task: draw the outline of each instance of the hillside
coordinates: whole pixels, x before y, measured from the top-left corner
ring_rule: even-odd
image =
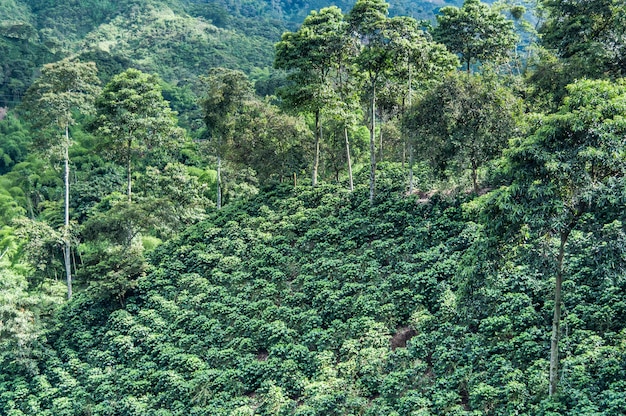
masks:
[[[575,271],[568,280],[567,323],[573,333],[564,338],[562,403],[557,407],[545,398],[550,327],[550,282],[531,258],[532,252],[520,253],[515,263],[500,263],[483,227],[467,218],[463,197],[422,199],[400,196],[391,188],[371,210],[366,202],[365,186],[353,194],[329,185],[316,190],[281,187],[245,203],[234,204],[151,253],[151,267],[122,305],[103,303],[83,295],[61,309],[57,314],[58,326],[47,333],[47,346],[38,353],[38,361],[13,367],[0,378],[0,408],[4,414],[71,415],[284,415],[535,414],[620,414],[625,407],[623,381],[626,370],[626,339],[623,277],[612,281],[594,279],[594,242],[576,237]]]
[[[207,2],[186,0],[68,1],[34,0],[11,0],[0,3],[0,52],[4,58],[0,64],[0,106],[16,106],[41,65],[69,54],[81,54],[84,58],[94,60],[101,67],[103,79],[107,80],[116,72],[107,72],[121,68],[136,67],[148,72],[155,72],[172,84],[188,85],[190,80],[206,72],[208,68],[219,66],[240,69],[260,80],[266,78],[272,68],[274,45],[285,30],[295,28],[311,10],[316,10],[334,3],[321,1],[310,3],[256,0],[252,2],[228,1]],[[391,3],[391,14],[410,14],[418,18],[433,19],[435,8],[441,6],[438,2],[421,1]],[[336,4],[347,11],[353,2],[340,2]]]
[[[0,416],[257,415],[267,416],[586,415],[626,415],[626,80],[626,6],[618,1],[542,2],[542,24],[536,28],[523,18],[531,13],[518,4],[465,0],[461,7],[442,7],[433,27],[396,12],[418,15],[442,3],[364,1],[308,12],[309,3],[249,1],[215,2],[14,0],[0,5],[13,18],[0,24],[0,129]]]

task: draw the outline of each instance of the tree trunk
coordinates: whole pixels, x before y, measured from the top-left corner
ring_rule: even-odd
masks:
[[[475,160],[472,160],[471,164],[471,168],[472,172],[471,172],[473,188],[475,194],[479,194],[478,193],[477,172],[478,166]]]
[[[65,172],[64,176],[65,194],[65,202],[64,207],[65,211],[64,226],[64,259],[66,272],[67,290],[68,301],[72,296],[72,285],[71,262],[71,247],[69,223],[69,177],[70,173],[69,168],[69,147],[70,143],[69,138],[69,128],[66,123],[65,130],[64,168]]]
[[[558,344],[560,339],[561,300],[562,296],[563,266],[565,246],[572,228],[567,228],[569,229],[561,233],[559,250],[557,260],[557,271],[555,285],[554,310],[552,326],[550,363],[549,388],[549,396],[553,396],[556,392],[558,386],[559,376],[558,378],[559,356]]]
[[[222,194],[221,190],[222,186],[221,179],[221,158],[218,152],[217,159],[217,198],[216,205],[218,210],[221,209],[222,203]]]
[[[381,127],[379,130],[379,161],[383,162],[383,133],[382,124],[384,121],[383,114],[381,114]]]
[[[318,109],[315,114],[315,149],[314,162],[312,176],[312,185],[313,187],[317,186],[318,173],[320,153],[321,127],[320,116],[320,112]]]
[[[413,155],[413,149],[411,144],[409,143],[408,147],[409,157],[409,195],[412,195],[414,191],[414,175],[413,166],[414,162]]]
[[[129,204],[131,202],[132,186],[132,180],[131,159],[131,154],[132,140],[128,140],[127,166],[127,196]]]
[[[348,130],[346,125],[344,125],[344,132],[346,148],[346,153],[348,170],[349,182],[349,186],[350,192],[354,190],[353,178],[351,161],[350,150],[348,134]]]
[[[376,169],[375,138],[375,97],[376,91],[374,85],[372,88],[372,93],[370,113],[371,117],[370,130],[370,178],[369,197],[370,205],[373,205],[375,193],[375,173]]]

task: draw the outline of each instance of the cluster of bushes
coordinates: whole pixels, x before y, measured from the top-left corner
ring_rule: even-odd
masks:
[[[18,365],[5,358],[0,384],[0,409],[7,415],[236,415],[259,414],[265,415],[590,414],[620,414],[626,410],[626,338],[623,276],[600,279],[594,265],[604,255],[587,235],[576,236],[572,278],[568,278],[563,356],[562,388],[558,396],[547,399],[551,303],[550,279],[521,251],[518,262],[501,264],[482,226],[467,219],[463,203],[468,197],[418,199],[389,191],[371,210],[363,187],[351,194],[332,185],[314,189],[279,186],[247,202],[231,204],[152,252],[150,268],[121,308],[81,294],[59,311],[45,341],[31,352],[35,365]]]

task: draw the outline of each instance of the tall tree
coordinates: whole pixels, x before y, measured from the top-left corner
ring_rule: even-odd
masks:
[[[213,143],[217,159],[217,210],[222,207],[222,189],[221,170],[222,158],[225,151],[234,134],[234,128],[237,115],[243,108],[244,101],[252,94],[252,85],[245,74],[241,71],[222,68],[212,68],[207,76],[201,79],[204,85],[205,91],[200,100],[207,132]]]
[[[420,139],[414,144],[419,155],[430,162],[434,170],[442,174],[455,162],[461,169],[470,168],[474,192],[478,192],[478,169],[487,161],[498,156],[509,140],[516,135],[518,121],[522,113],[521,102],[506,88],[496,81],[476,74],[451,74],[425,94],[411,109],[404,120],[404,125],[411,135]]]
[[[588,77],[599,78],[607,76],[614,77],[621,77],[626,76],[626,5],[623,0],[593,0],[579,1],[557,0],[543,0],[543,4],[547,12],[547,18],[540,29],[543,45],[556,51],[557,55],[568,63],[568,70],[571,74],[571,79],[578,77]]]
[[[551,341],[549,391],[550,397],[557,392],[559,381],[559,344],[561,336],[562,286],[567,277],[568,243],[573,232],[578,230],[590,233],[601,233],[607,224],[623,221],[624,179],[626,175],[623,141],[626,131],[623,115],[626,111],[626,84],[623,80],[615,84],[605,81],[585,81],[568,86],[569,95],[558,113],[543,117],[532,135],[516,143],[507,153],[503,173],[510,178],[510,183],[486,195],[481,199],[488,226],[495,228],[495,235],[509,237],[518,244],[521,239],[534,238],[542,243],[543,247],[537,257],[546,258],[545,271],[554,273],[554,299]],[[616,262],[623,264],[623,258],[616,258]]]
[[[375,138],[376,124],[375,120],[376,114],[376,100],[377,88],[393,65],[392,56],[388,47],[388,39],[384,30],[389,6],[384,0],[358,0],[351,11],[348,17],[351,33],[356,37],[358,44],[358,54],[356,58],[356,63],[365,78],[367,92],[368,108],[367,112],[369,120],[368,127],[370,131],[370,160],[369,193],[370,204],[373,204],[375,191],[376,153]]]
[[[351,32],[357,39],[359,49],[355,62],[365,80],[370,134],[370,185],[369,200],[373,203],[375,191],[376,161],[376,145],[375,141],[377,98],[378,92],[386,82],[395,82],[394,76],[403,74],[402,67],[406,68],[406,74],[400,77],[410,81],[412,75],[417,79],[422,79],[435,74],[439,75],[456,60],[428,39],[418,27],[417,23],[414,19],[405,17],[387,18],[388,4],[382,0],[359,0],[351,11],[348,20]],[[415,73],[410,72],[415,68]]]
[[[463,7],[448,6],[441,9],[437,19],[438,25],[433,31],[433,36],[435,40],[446,45],[451,52],[459,54],[468,74],[473,63],[491,61],[497,61],[506,57],[516,44],[518,38],[514,30],[514,24],[503,15],[488,5],[477,0],[465,0]]]
[[[235,133],[232,138],[232,145],[229,150],[229,158],[232,162],[239,163],[253,169],[260,182],[272,179],[277,179],[281,182],[291,177],[294,173],[299,174],[306,171],[310,157],[306,151],[307,147],[303,145],[303,140],[310,140],[311,132],[302,118],[287,114],[266,101],[252,99],[247,101],[242,111],[238,116],[235,122]]]
[[[124,72],[115,76],[105,87],[101,95],[96,102],[97,116],[93,124],[95,133],[101,140],[99,147],[117,161],[125,165],[127,173],[127,198],[130,203],[132,196],[132,166],[140,157],[145,156],[148,151],[163,147],[172,146],[181,141],[183,136],[182,130],[177,127],[176,115],[171,109],[168,102],[163,99],[157,75],[149,75],[135,69],[129,69]]]
[[[97,69],[94,63],[84,63],[67,58],[58,62],[45,65],[42,70],[41,76],[33,83],[27,92],[23,106],[27,111],[35,126],[41,128],[47,128],[54,126],[64,132],[63,139],[57,142],[55,136],[47,137],[41,134],[40,138],[45,138],[44,148],[56,150],[60,153],[64,163],[64,231],[63,235],[64,245],[64,257],[66,273],[68,300],[72,295],[71,250],[71,245],[69,217],[70,178],[69,150],[71,143],[69,128],[76,122],[75,113],[88,113],[92,111],[95,97],[99,90],[98,85]]]
[[[321,115],[323,110],[337,100],[331,84],[332,71],[338,68],[345,50],[346,42],[346,23],[339,8],[332,6],[318,11],[312,11],[305,19],[298,32],[285,32],[276,47],[275,68],[291,71],[288,78],[291,82],[281,93],[286,105],[301,111],[313,112],[315,119],[315,150],[312,177],[312,185],[317,186],[320,154],[320,144],[322,133]]]
[[[446,49],[444,45],[434,42],[418,28],[418,22],[413,19],[404,17],[396,17],[388,20],[388,26],[394,29],[395,35],[390,46],[393,56],[394,65],[390,73],[387,91],[391,91],[391,96],[386,102],[388,112],[400,120],[412,103],[414,91],[420,89],[424,89],[434,81],[441,79],[445,74],[454,70],[458,65],[458,59]],[[409,192],[413,191],[413,143],[405,133],[403,140],[409,154]],[[382,128],[381,130],[381,158],[382,156]]]

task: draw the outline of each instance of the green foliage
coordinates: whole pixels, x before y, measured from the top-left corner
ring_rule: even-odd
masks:
[[[610,224],[621,224],[620,202],[623,198],[622,172],[626,169],[621,153],[624,124],[622,115],[626,101],[626,92],[623,81],[615,84],[604,81],[582,81],[568,87],[569,95],[558,113],[544,118],[530,137],[521,141],[509,151],[505,169],[511,180],[509,185],[501,187],[486,197],[485,211],[490,223],[505,238],[515,239],[518,244],[530,237],[538,245],[529,249],[542,253],[544,271],[555,276],[555,293],[550,365],[550,396],[556,394],[558,385],[559,348],[561,316],[561,298],[562,286],[567,290],[569,266],[568,256],[570,241],[579,230],[594,236],[600,235],[602,229]],[[618,269],[622,268],[621,255],[618,255]]]
[[[491,74],[446,76],[459,61],[420,29],[429,25],[406,17],[386,17],[410,9],[420,16],[436,4],[359,1],[345,19],[340,10],[319,3],[252,1],[245,2],[73,1],[5,1],[2,6],[17,18],[0,26],[0,143],[0,411],[3,415],[539,415],[624,414],[626,410],[626,281],[626,239],[623,190],[624,82],[582,81],[563,89],[573,75],[619,76],[622,8],[620,2],[548,3],[543,46],[557,48],[555,56],[545,49],[533,58],[527,80]],[[66,155],[72,221],[61,235],[63,186],[55,159],[41,157],[30,144],[58,142],[58,135],[21,119],[42,106],[27,101],[21,111],[6,110],[28,87],[35,69],[66,47],[100,67],[99,78],[108,83],[96,118],[75,111],[58,111],[74,140]],[[522,6],[504,2],[492,8],[469,0],[464,7],[491,16],[507,41],[500,52],[465,62],[489,61],[509,46],[509,25],[496,9],[524,18]],[[61,247],[71,241],[74,249],[65,263],[76,271],[75,297],[61,305]],[[314,158],[312,126],[319,136],[321,180],[313,190],[302,177]],[[521,104],[514,96],[531,97],[536,107],[558,112],[531,116],[517,125]],[[366,187],[372,171],[363,166],[368,130],[377,182],[375,198]],[[457,186],[468,166],[486,195],[471,194]],[[287,24],[289,30],[279,44],[277,62],[290,72],[271,71],[273,45]],[[559,38],[578,48],[598,46],[591,54],[565,56]],[[343,184],[348,155],[355,157],[354,187]],[[400,115],[421,96],[408,118],[409,129],[399,127]],[[434,181],[438,169],[452,174],[444,187]],[[220,211],[213,209],[218,188],[228,203]],[[279,85],[290,90],[292,96],[271,97]],[[304,113],[302,118],[286,115],[285,104]],[[220,144],[207,156],[204,138]],[[368,105],[369,119],[363,120],[359,101]],[[253,82],[258,93],[269,96],[262,101],[251,95]],[[411,155],[417,145],[421,159],[414,165]],[[183,142],[181,126],[194,139]],[[409,187],[406,172],[415,165]],[[161,74],[162,79],[129,67]]]
[[[64,286],[53,280],[46,280],[37,285],[36,290],[29,284],[24,276],[17,273],[9,268],[5,260],[2,260],[1,270],[3,278],[1,283],[0,298],[0,363],[5,371],[23,372],[27,374],[36,373],[37,363],[36,353],[38,340],[44,328],[43,323],[49,320],[49,316],[57,305],[63,301]]]
[[[29,112],[29,116],[36,128],[46,128],[53,124],[62,129],[75,124],[75,112],[87,113],[92,111],[95,97],[99,92],[99,81],[96,76],[97,70],[94,63],[83,63],[79,61],[69,59],[65,59],[58,62],[45,65],[42,69],[41,75],[29,88],[22,107]]]
[[[467,72],[470,72],[470,66],[475,63],[483,63],[491,61],[498,61],[504,59],[513,48],[518,40],[513,27],[513,23],[488,5],[477,0],[465,0],[461,8],[450,6],[442,8],[437,16],[438,25],[433,31],[433,35],[436,40],[446,45],[450,51],[460,55],[462,61],[465,65]]]
[[[253,169],[262,186],[270,180],[287,181],[295,174],[302,176],[309,165],[310,156],[310,131],[301,119],[280,112],[278,108],[266,102],[253,100],[246,103],[235,123],[236,134],[232,137],[232,146],[229,153],[230,160]]]
[[[22,38],[21,32],[24,26],[29,27],[33,30],[31,26],[21,22],[17,27],[15,23],[7,23],[0,20],[0,55],[4,56],[0,64],[0,107],[13,107],[18,105],[34,78],[35,71],[44,64],[54,59],[55,55],[45,46],[26,38]],[[14,29],[20,29],[17,33]],[[1,7],[7,2],[3,2]]]
[[[33,268],[32,279],[36,281],[40,281],[45,278],[57,278],[58,269],[62,266],[61,250],[63,245],[63,239],[60,233],[48,225],[48,223],[40,221],[35,221],[25,218],[16,218],[13,222],[15,229],[15,235],[20,241],[20,248],[18,254],[20,260],[28,264]]]
[[[129,69],[115,76],[105,87],[101,95],[96,102],[97,114],[92,126],[95,135],[101,139],[98,148],[104,151],[112,159],[125,166],[127,171],[127,197],[131,200],[132,167],[143,158],[159,149],[166,149],[171,150],[181,144],[183,133],[176,125],[176,117],[162,96],[158,76],[145,74],[136,69]]]
[[[542,36],[542,42],[545,46],[554,50],[567,62],[570,81],[582,77],[602,78],[606,76],[615,77],[621,77],[626,76],[626,43],[625,39],[626,7],[622,2],[614,0],[596,0],[581,2],[572,2],[560,0],[543,1],[547,14],[547,18],[541,28]]]
[[[499,155],[509,141],[521,133],[519,126],[522,113],[522,103],[505,87],[492,77],[467,74],[451,74],[430,89],[408,112],[403,123],[409,137],[413,138],[416,157],[429,162],[435,172],[442,176],[456,175],[468,168],[471,172],[474,191],[478,193],[478,169]]]
[[[0,121],[0,174],[4,174],[11,170],[14,165],[24,160],[27,153],[27,147],[29,143],[29,136],[28,131],[22,123],[12,114],[10,113]]]

